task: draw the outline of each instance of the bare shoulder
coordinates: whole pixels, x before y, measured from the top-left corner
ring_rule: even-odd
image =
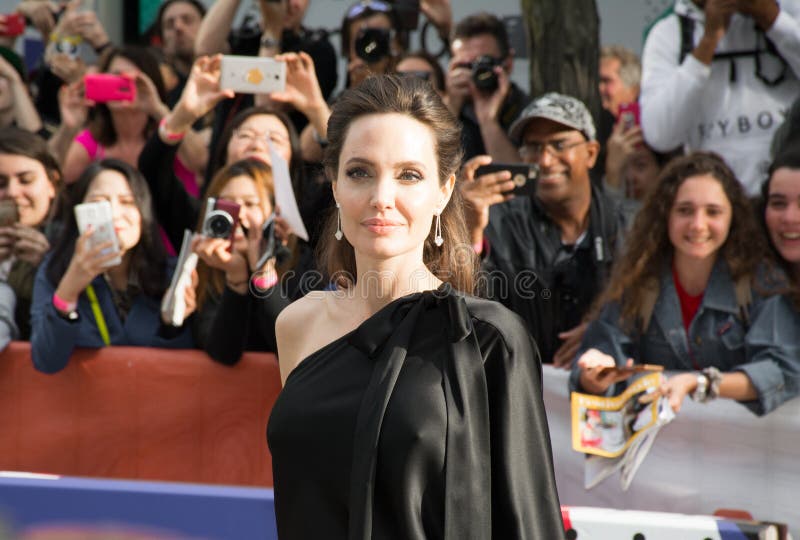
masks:
[[[277,318],[275,330],[278,348],[278,355],[282,379],[285,380],[289,373],[313,350],[314,342],[313,335],[317,333],[309,332],[309,328],[316,328],[327,319],[334,293],[330,291],[313,291],[283,309]]]

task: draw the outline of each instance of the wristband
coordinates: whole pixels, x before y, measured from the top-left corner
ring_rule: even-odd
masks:
[[[64,313],[67,313],[75,311],[77,307],[77,302],[68,302],[61,298],[54,292],[52,299],[52,303],[57,310]]]
[[[185,132],[175,133],[168,131],[166,125],[168,116],[164,116],[159,123],[158,129],[159,135],[164,142],[171,144],[175,144],[183,140],[185,136]]]
[[[278,277],[276,272],[272,271],[273,272],[265,272],[259,275],[255,275],[252,279],[252,285],[258,290],[264,291],[274,286],[278,281]]]

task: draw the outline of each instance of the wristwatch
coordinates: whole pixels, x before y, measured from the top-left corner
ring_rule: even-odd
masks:
[[[700,402],[704,402],[708,400],[708,387],[709,379],[707,375],[703,372],[697,372],[697,385],[695,391],[691,394],[691,398],[695,401]]]

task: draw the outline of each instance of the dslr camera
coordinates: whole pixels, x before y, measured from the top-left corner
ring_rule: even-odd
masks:
[[[495,67],[502,65],[502,59],[498,59],[488,55],[482,56],[475,60],[471,65],[472,79],[477,89],[484,93],[492,93],[498,89],[499,84],[497,75],[494,71]]]
[[[207,237],[212,238],[228,238],[233,239],[239,218],[240,206],[234,202],[228,200],[209,197],[206,204],[206,210],[202,228],[202,234]]]
[[[356,37],[355,44],[355,50],[357,55],[368,64],[374,64],[390,56],[391,52],[391,30],[383,28],[364,28],[359,31]]]

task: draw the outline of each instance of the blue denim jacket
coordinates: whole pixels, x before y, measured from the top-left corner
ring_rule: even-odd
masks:
[[[758,399],[744,404],[756,414],[763,415],[800,393],[800,314],[786,297],[779,295],[761,297],[756,286],[752,291],[754,301],[748,306],[749,324],[743,321],[736,299],[734,283],[724,262],[718,261],[711,274],[701,305],[690,324],[688,336],[683,324],[680,304],[670,268],[666,268],[661,276],[659,293],[648,327],[644,333],[626,332],[620,325],[620,304],[612,303],[604,306],[598,318],[589,324],[576,358],[589,349],[594,348],[615,358],[618,365],[623,365],[629,357],[637,363],[662,364],[666,370],[685,371],[713,366],[723,371],[742,371],[749,377],[758,394]],[[577,389],[580,371],[575,361],[570,379],[570,389]]]

